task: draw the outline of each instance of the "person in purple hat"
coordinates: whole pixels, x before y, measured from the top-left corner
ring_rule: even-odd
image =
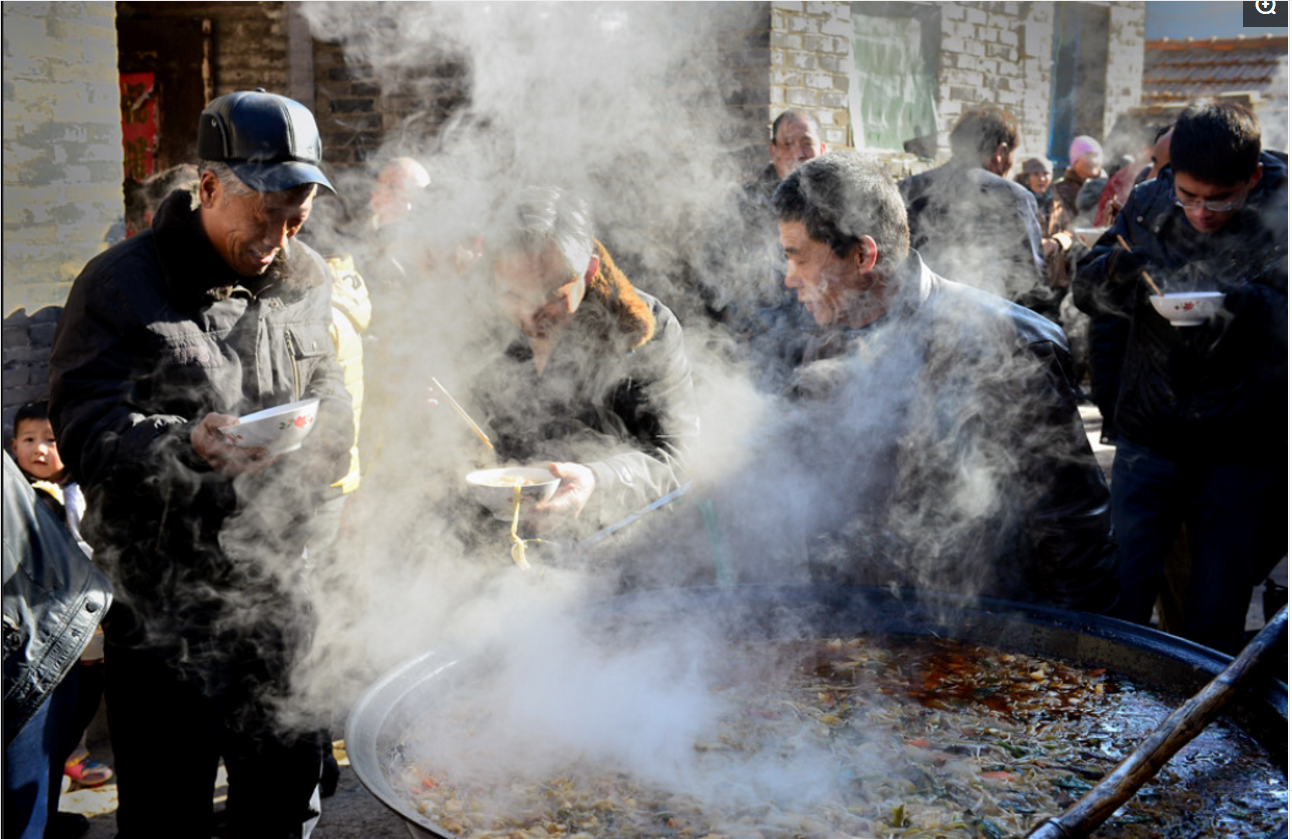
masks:
[[[119,790],[118,837],[209,838],[213,833],[212,790],[221,757],[229,775],[228,823],[231,836],[307,837],[320,813],[318,787],[325,743],[321,731],[288,724],[278,712],[287,702],[290,671],[307,650],[313,625],[303,583],[312,517],[330,484],[346,472],[354,429],[350,401],[330,336],[330,274],[322,257],[295,239],[321,190],[333,190],[322,170],[320,137],[311,112],[295,101],[265,91],[243,91],[216,98],[203,111],[198,128],[198,191],[176,190],[159,207],[150,228],[93,258],[74,282],[56,332],[51,361],[51,414],[65,462],[88,499],[82,530],[119,594],[105,620],[106,695]],[[233,445],[219,431],[249,413],[311,397],[321,399],[314,428],[299,450],[280,455]]]

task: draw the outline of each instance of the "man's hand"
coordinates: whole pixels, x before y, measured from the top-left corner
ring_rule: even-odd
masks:
[[[555,462],[548,465],[550,473],[562,480],[556,492],[549,500],[536,504],[530,511],[527,523],[540,533],[550,532],[563,523],[568,523],[577,518],[590,499],[596,487],[595,475],[590,468],[579,463]]]
[[[217,472],[230,476],[258,474],[277,461],[278,456],[270,456],[264,448],[245,448],[232,445],[217,429],[238,424],[238,417],[212,412],[206,415],[191,433],[190,442],[195,453],[209,464]]]
[[[1137,248],[1130,250],[1120,247],[1111,250],[1108,255],[1108,275],[1113,282],[1122,283],[1133,283],[1141,281],[1141,276],[1144,272],[1147,260],[1143,251]]]

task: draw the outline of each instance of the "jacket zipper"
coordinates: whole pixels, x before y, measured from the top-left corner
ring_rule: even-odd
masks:
[[[299,373],[297,361],[297,354],[295,350],[295,340],[293,334],[290,330],[285,330],[286,342],[292,369],[293,377],[293,402],[301,400]]]

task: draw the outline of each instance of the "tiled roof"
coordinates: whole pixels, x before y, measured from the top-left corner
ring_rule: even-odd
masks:
[[[1143,101],[1145,105],[1161,105],[1186,102],[1199,97],[1243,92],[1260,94],[1261,98],[1286,102],[1288,93],[1286,67],[1288,55],[1288,35],[1267,35],[1251,37],[1192,39],[1163,39],[1145,42],[1145,59],[1143,83]]]

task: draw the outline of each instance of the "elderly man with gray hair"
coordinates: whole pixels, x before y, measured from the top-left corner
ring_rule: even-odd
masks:
[[[510,197],[496,215],[495,232],[486,238],[485,270],[490,273],[497,307],[505,317],[506,333],[499,353],[482,355],[484,365],[472,382],[472,401],[495,444],[500,459],[520,462],[545,461],[561,483],[554,497],[525,512],[527,525],[541,532],[575,523],[601,527],[679,488],[686,481],[685,455],[699,423],[693,395],[690,364],[684,350],[681,325],[668,307],[631,284],[594,235],[588,203],[560,188],[530,188]]]
[[[808,537],[805,572],[814,580],[908,586],[1036,601],[1099,612],[1113,605],[1117,591],[1109,524],[1108,491],[1081,426],[1066,341],[1057,326],[1015,303],[935,275],[909,247],[906,207],[896,186],[877,161],[855,152],[835,152],[809,161],[786,178],[773,197],[787,263],[786,283],[821,327],[793,389],[786,425],[769,436],[779,447],[759,464],[764,494],[775,498],[774,510],[751,502],[757,520],[753,539],[783,526],[787,510]],[[751,569],[751,576],[785,576],[792,569]]]
[[[198,124],[199,180],[196,193],[177,189],[159,208],[150,228],[91,259],[72,286],[55,338],[51,361],[51,417],[65,462],[89,501],[82,529],[118,593],[106,619],[106,697],[119,790],[118,837],[208,837],[215,831],[211,791],[221,757],[229,773],[228,831],[235,836],[308,836],[320,813],[318,789],[325,741],[319,729],[287,723],[277,712],[291,698],[291,671],[308,651],[313,625],[304,576],[313,518],[331,483],[346,473],[354,433],[351,404],[329,334],[331,277],[324,259],[294,238],[310,215],[317,191],[332,187],[320,168],[322,146],[313,116],[301,103],[264,91],[240,91],[211,100]],[[285,454],[236,444],[222,432],[245,415],[309,398],[319,399],[312,431],[297,450]]]

